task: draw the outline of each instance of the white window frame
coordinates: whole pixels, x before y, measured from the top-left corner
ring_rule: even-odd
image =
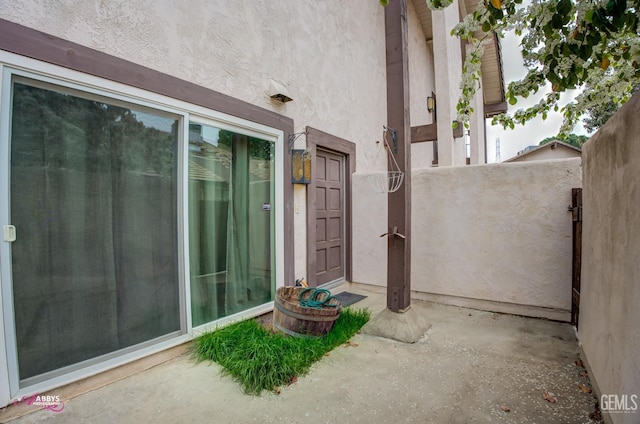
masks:
[[[5,327],[5,322],[13,323],[13,299],[11,291],[11,272],[10,243],[0,242],[0,275],[2,306],[0,317],[0,376],[6,376],[6,381],[0,377],[0,402],[7,399],[12,400],[53,389],[110,369],[186,342],[206,331],[265,313],[273,309],[273,301],[197,327],[192,328],[189,261],[188,198],[188,125],[190,121],[207,123],[223,129],[273,142],[275,150],[275,206],[275,273],[276,289],[284,285],[284,132],[280,130],[180,100],[95,76],[0,50],[0,154],[0,206],[0,225],[9,225],[9,180],[10,166],[8,157],[10,152],[9,136],[11,105],[11,81],[14,74],[101,96],[174,114],[180,116],[181,143],[178,149],[178,223],[178,264],[179,270],[181,335],[153,345],[123,353],[123,350],[102,356],[105,360],[29,386],[21,387],[18,377],[16,337],[13,329]]]

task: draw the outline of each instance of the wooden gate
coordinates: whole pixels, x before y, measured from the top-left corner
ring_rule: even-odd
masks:
[[[581,264],[582,232],[582,188],[572,188],[572,203],[569,209],[572,213],[573,229],[573,250],[572,273],[572,299],[571,322],[577,329],[579,320],[580,292]]]

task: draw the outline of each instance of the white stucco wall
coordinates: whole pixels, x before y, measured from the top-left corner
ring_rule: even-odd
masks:
[[[353,282],[386,287],[387,277],[387,239],[379,236],[387,232],[388,224],[387,194],[377,193],[373,190],[369,182],[367,174],[357,173],[353,176],[352,183],[354,196],[353,209],[353,221],[352,225],[353,235]]]
[[[553,161],[420,169],[412,170],[412,288],[415,296],[442,302],[483,309],[563,320],[570,320],[572,233],[571,214],[566,211],[571,198],[571,188],[581,187],[580,159]]]
[[[413,1],[408,1],[408,29],[409,65],[410,105],[410,126],[414,127],[433,123],[433,114],[428,112],[427,105],[427,98],[435,91],[433,55],[427,41],[414,6]],[[433,155],[433,142],[427,142],[411,144],[411,167],[427,167],[432,165]]]
[[[81,0],[16,0],[0,2],[0,17],[154,69],[274,111],[293,118],[296,133],[310,126],[356,143],[357,169],[371,171],[386,166],[385,157],[379,158],[375,141],[380,139],[386,119],[386,79],[384,9],[377,1],[356,0],[338,4],[330,2],[303,2],[283,0],[256,1],[252,0],[196,0],[188,2],[176,2],[172,0],[142,0],[134,2],[119,0],[96,2]],[[295,276],[304,276],[306,271],[306,187],[299,186],[294,189],[295,212]],[[267,96],[271,78],[284,85],[294,100],[284,105]],[[302,136],[294,147],[303,149],[306,141]],[[356,193],[353,204],[359,201]]]
[[[465,137],[453,138],[452,129],[452,122],[457,119],[456,105],[461,92],[460,87],[462,76],[462,52],[459,38],[451,36],[450,32],[460,21],[459,7],[458,0],[453,0],[452,5],[442,10],[432,11],[433,35],[433,56],[437,59],[434,66],[437,101],[436,106],[437,112],[438,166],[457,166],[466,164]]]
[[[598,395],[617,395],[618,397],[636,395],[637,411],[629,413],[605,413],[604,417],[609,422],[631,424],[640,422],[640,212],[638,205],[640,196],[640,138],[640,95],[636,95],[601,128],[583,147],[584,184],[583,195],[583,246],[580,309],[578,333],[584,357],[591,371],[590,376]]]

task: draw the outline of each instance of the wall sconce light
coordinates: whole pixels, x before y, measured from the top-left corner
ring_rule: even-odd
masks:
[[[292,183],[297,184],[311,184],[311,153],[305,150],[294,149],[292,152]]]
[[[430,113],[434,112],[436,105],[436,101],[435,96],[432,92],[432,96],[427,97],[427,108],[429,113]]]
[[[268,95],[273,99],[285,103],[293,100],[287,89],[281,84],[274,80],[270,80],[269,90]]]

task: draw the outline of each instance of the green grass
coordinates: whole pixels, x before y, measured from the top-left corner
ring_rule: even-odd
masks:
[[[306,374],[313,363],[321,358],[329,351],[346,342],[369,320],[370,312],[366,309],[355,310],[343,309],[333,328],[326,337],[315,339],[297,338],[281,334],[274,334],[265,329],[260,323],[253,319],[237,323],[200,336],[194,342],[194,356],[200,360],[213,360],[223,367],[223,373],[229,375],[241,385],[244,392],[248,394],[259,395],[263,390],[272,391],[295,380],[299,376]]]

